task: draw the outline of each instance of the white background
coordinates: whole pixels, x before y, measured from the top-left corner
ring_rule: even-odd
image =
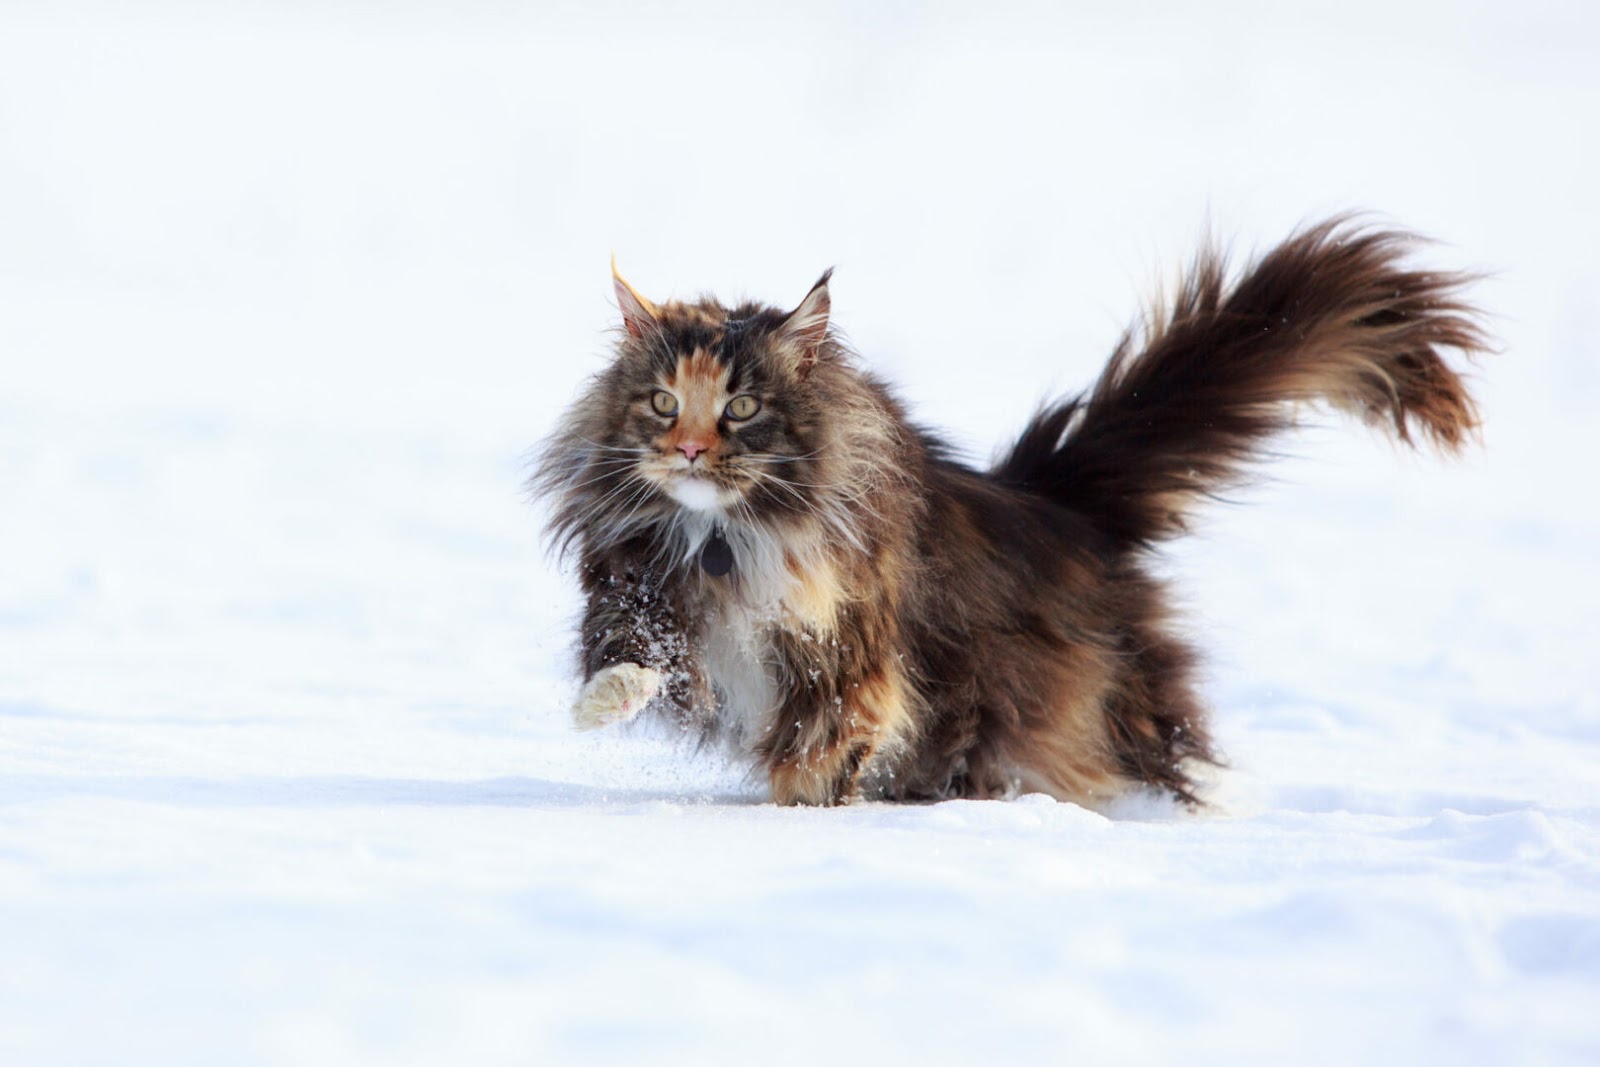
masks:
[[[928,4],[867,4],[7,4],[0,8],[0,1058],[8,1063],[877,1062],[1591,1063],[1600,1058],[1600,506],[1594,501],[1594,412],[1600,401],[1600,21],[1584,3]],[[982,462],[1045,397],[1083,386],[1142,303],[1211,230],[1244,258],[1304,222],[1354,207],[1439,238],[1426,262],[1490,272],[1476,292],[1505,348],[1478,372],[1486,445],[1454,465],[1413,457],[1315,412],[1262,481],[1164,558],[1209,658],[1207,690],[1230,762],[1203,817],[1134,799],[1106,817],[1046,800],[780,811],[741,770],[643,735],[579,737],[567,731],[573,584],[539,546],[540,513],[520,493],[528,454],[607,350],[610,253],[652,299],[708,291],[790,305],[832,264],[835,320],[925,419]]]

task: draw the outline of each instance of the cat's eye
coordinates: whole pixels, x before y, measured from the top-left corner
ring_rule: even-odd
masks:
[[[662,416],[674,416],[678,410],[678,399],[672,394],[664,390],[656,390],[651,396],[651,406],[656,413]]]
[[[749,395],[741,395],[733,398],[725,408],[725,415],[730,419],[738,421],[746,420],[754,416],[761,408],[761,403],[756,397]]]

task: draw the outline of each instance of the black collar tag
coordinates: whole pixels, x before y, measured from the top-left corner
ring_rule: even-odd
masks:
[[[731,548],[721,534],[713,531],[705,544],[700,555],[700,564],[704,572],[714,577],[721,577],[730,573],[734,564],[734,558]]]

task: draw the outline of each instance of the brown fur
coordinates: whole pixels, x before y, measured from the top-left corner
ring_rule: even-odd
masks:
[[[1140,782],[1194,801],[1193,764],[1215,759],[1192,679],[1194,652],[1172,632],[1163,588],[1144,568],[1149,548],[1182,531],[1195,503],[1238,481],[1267,439],[1288,427],[1293,402],[1320,401],[1362,417],[1409,443],[1418,435],[1445,451],[1457,450],[1478,425],[1472,400],[1444,351],[1480,352],[1486,339],[1460,292],[1470,279],[1404,267],[1409,238],[1337,219],[1294,235],[1230,283],[1220,255],[1201,254],[1170,304],[1124,338],[1091,391],[1040,412],[991,472],[958,464],[938,439],[912,426],[896,400],[829,331],[827,275],[793,313],[753,304],[728,309],[710,299],[656,306],[616,279],[625,328],[614,363],[593,382],[544,449],[535,485],[554,500],[554,533],[577,552],[588,604],[581,635],[586,680],[626,663],[658,671],[662,683],[648,708],[705,735],[724,737],[764,768],[779,803],[833,804],[861,795],[899,799],[1008,795],[1023,787],[1093,803]],[[714,577],[697,560],[718,537],[732,547],[733,572]],[[669,420],[650,408],[654,390],[671,390],[680,406]],[[758,415],[738,421],[726,405],[741,394],[761,401]]]

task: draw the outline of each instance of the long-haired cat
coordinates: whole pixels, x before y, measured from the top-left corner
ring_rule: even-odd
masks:
[[[574,711],[579,727],[597,727],[648,712],[734,745],[764,769],[777,803],[835,804],[857,798],[1003,797],[1024,788],[1093,804],[1141,782],[1194,802],[1196,767],[1216,760],[1191,676],[1196,654],[1173,632],[1164,589],[1146,568],[1153,548],[1183,530],[1192,506],[1238,480],[1269,437],[1287,427],[1294,402],[1321,401],[1381,425],[1409,444],[1419,435],[1448,453],[1476,429],[1475,406],[1446,352],[1469,357],[1487,346],[1476,312],[1460,296],[1469,277],[1407,267],[1409,237],[1339,218],[1298,232],[1231,281],[1218,252],[1201,253],[1169,304],[1124,336],[1092,390],[1041,411],[991,470],[974,470],[908,418],[899,401],[830,330],[828,273],[792,312],[749,302],[729,309],[713,299],[653,304],[613,273],[623,323],[613,362],[593,380],[543,447],[533,486],[552,500],[556,543],[576,553],[587,606],[580,633],[584,686]]]

